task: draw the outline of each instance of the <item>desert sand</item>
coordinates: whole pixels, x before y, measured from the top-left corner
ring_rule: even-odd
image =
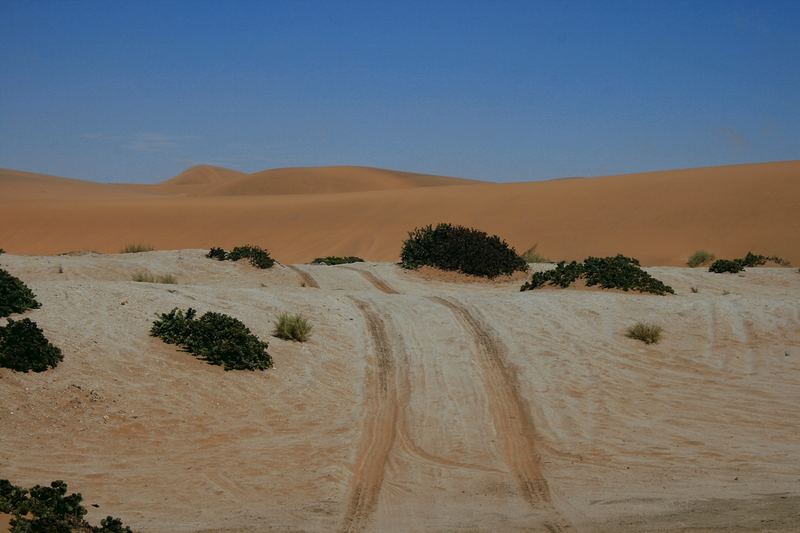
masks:
[[[116,252],[130,243],[143,243],[159,249],[202,248],[250,243],[266,247],[283,263],[304,262],[323,255],[357,255],[373,261],[395,261],[406,232],[422,224],[444,222],[465,224],[501,235],[520,251],[537,244],[540,252],[553,261],[619,253],[637,257],[646,265],[682,265],[693,251],[705,247],[721,257],[739,257],[749,250],[800,262],[800,160],[589,178],[506,184],[498,184],[360,167],[330,167],[271,170],[249,174],[216,167],[194,167],[174,178],[155,185],[108,185],[0,169],[0,247],[19,254],[54,254],[77,250]]]
[[[445,281],[376,262],[334,267],[299,264],[260,271],[244,264],[204,259],[204,249],[117,255],[41,256],[0,255],[0,265],[30,284],[44,307],[27,313],[65,353],[60,366],[40,375],[0,370],[0,472],[18,484],[31,485],[59,478],[84,495],[92,523],[111,513],[142,532],[347,531],[796,531],[800,518],[800,277],[796,268],[751,268],[739,275],[716,275],[701,269],[658,267],[647,270],[676,289],[675,297],[593,291],[547,290],[519,293],[519,279],[485,284]],[[155,314],[177,306],[224,312],[239,318],[269,343],[276,367],[264,372],[226,372],[147,335]],[[316,326],[311,340],[303,345],[270,337],[272,320],[282,311],[305,313]],[[639,319],[664,325],[663,342],[648,346],[624,336],[624,329]],[[141,270],[178,276],[178,285],[134,283],[130,275]],[[81,224],[114,217],[112,206],[92,205]],[[486,195],[514,189],[559,190],[560,184],[485,187]],[[333,206],[366,198],[360,194],[330,197]],[[294,200],[304,205],[326,205],[325,195]],[[30,246],[80,247],[40,236],[44,241]],[[719,190],[717,206],[730,203],[730,187]],[[198,219],[226,225],[212,213],[198,212]],[[191,211],[197,204],[154,198]],[[141,199],[126,198],[119,203],[141,210]],[[679,242],[695,244],[696,234],[670,244],[677,255]],[[169,227],[160,244],[183,234]],[[762,214],[762,201],[739,206]],[[792,256],[779,239],[770,250]],[[467,196],[467,186],[438,187]],[[653,215],[636,209],[634,214],[652,222]],[[153,208],[153,217],[167,216],[162,207]],[[303,243],[292,253],[311,254]],[[630,178],[608,179],[631,187]],[[107,246],[119,246],[109,231]],[[425,193],[402,191],[422,200]],[[692,212],[700,221],[709,211]]]

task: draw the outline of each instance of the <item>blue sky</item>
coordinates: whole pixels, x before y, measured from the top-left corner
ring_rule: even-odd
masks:
[[[503,181],[513,181],[800,158],[800,1],[636,1],[632,2],[440,1],[353,2],[55,1],[0,0],[0,166],[103,181],[160,181],[193,164],[211,163],[247,171],[283,166],[357,164]]]

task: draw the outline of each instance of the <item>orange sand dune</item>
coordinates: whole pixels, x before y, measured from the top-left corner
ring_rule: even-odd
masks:
[[[438,182],[423,176],[355,167],[335,167],[311,169],[280,169],[245,175],[224,169],[205,172],[206,178],[191,176],[189,195],[176,191],[178,178],[160,185],[107,185],[21,174],[13,171],[0,171],[0,246],[11,252],[49,254],[82,249],[113,253],[128,243],[141,242],[162,249],[259,244],[268,248],[283,262],[305,261],[324,254],[357,255],[373,260],[397,260],[402,239],[415,226],[443,221],[466,224],[499,234],[520,250],[537,243],[539,251],[552,259],[582,258],[587,255],[623,253],[638,257],[645,264],[680,265],[695,249],[706,248],[721,256],[736,256],[750,250],[800,261],[800,160],[634,174],[588,179],[506,184],[442,181],[437,184],[460,183],[444,187],[429,186]]]

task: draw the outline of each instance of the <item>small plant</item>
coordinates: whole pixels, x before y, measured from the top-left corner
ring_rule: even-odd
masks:
[[[5,252],[5,250],[1,248],[0,249],[0,255],[4,254]]]
[[[696,287],[691,287],[691,292],[696,294],[700,292],[699,291]]]
[[[35,294],[19,279],[9,273],[5,269],[0,269],[0,317],[6,317],[13,313],[21,313],[29,309],[37,309],[41,307],[40,303],[36,299]]]
[[[414,269],[427,265],[450,271],[458,271],[467,274],[491,278],[511,274],[516,271],[526,271],[528,266],[524,259],[517,254],[515,250],[499,237],[476,229],[443,223],[434,227],[430,225],[415,229],[403,243],[401,254],[403,268]]]
[[[343,257],[337,256],[329,256],[325,257],[320,257],[313,260],[311,264],[322,264],[332,266],[332,265],[345,264],[360,262],[364,262],[364,260],[358,257],[354,256],[347,256]]]
[[[273,335],[284,340],[293,340],[299,342],[306,342],[310,336],[313,327],[306,318],[299,314],[295,314],[281,313],[276,321]]]
[[[244,246],[238,246],[234,248],[229,252],[225,252],[223,248],[211,248],[206,257],[222,261],[222,260],[237,261],[244,258],[249,259],[250,263],[256,268],[265,269],[271,268],[276,262],[272,259],[268,251],[257,246],[246,245]]]
[[[59,264],[58,268],[58,272],[59,274],[63,274],[64,272],[63,265]]]
[[[176,284],[177,280],[175,276],[171,274],[157,275],[157,276],[145,271],[133,273],[132,280],[136,282],[140,282],[164,284]]]
[[[532,247],[527,250],[520,255],[527,263],[547,263],[551,262],[547,259],[537,251],[538,243]]]
[[[715,260],[715,255],[709,251],[703,250],[698,250],[691,255],[688,260],[687,263],[688,266],[693,268],[699,266],[705,265]]]
[[[567,263],[562,261],[557,264],[555,269],[534,273],[531,280],[522,285],[521,291],[537,289],[549,285],[565,288],[573,284],[579,279],[584,279],[587,286],[593,286],[597,285],[605,289],[618,289],[650,293],[659,295],[674,294],[674,290],[660,281],[651,276],[641,268],[638,260],[620,255],[604,258],[590,257],[586,258],[582,264],[574,261]]]
[[[122,249],[119,253],[137,253],[154,251],[154,248],[152,246],[141,244],[129,244]]]
[[[627,329],[626,336],[633,339],[639,340],[647,344],[652,344],[660,341],[663,329],[661,326],[640,322],[639,322]]]
[[[709,272],[718,273],[736,273],[740,272],[744,270],[744,266],[741,262],[737,260],[732,260],[720,259],[713,262],[709,268]]]
[[[67,533],[71,532],[92,533],[132,533],[131,529],[123,525],[122,520],[109,516],[102,520],[100,527],[92,526],[83,519],[88,512],[81,503],[83,499],[81,493],[73,493],[67,496],[67,484],[59,480],[52,482],[49,487],[37,485],[28,490],[11,484],[8,480],[0,479],[0,513],[12,514],[10,533]]]
[[[18,321],[8,318],[6,326],[0,326],[0,366],[22,372],[32,371],[41,373],[49,368],[54,368],[64,359],[60,349],[50,343],[36,323],[27,318]]]
[[[212,312],[205,313],[198,320],[195,309],[189,308],[185,312],[176,308],[168,313],[162,313],[152,326],[150,334],[161,339],[165,342],[181,346],[186,350],[211,364],[224,366],[225,370],[262,370],[273,366],[272,358],[267,352],[268,344],[257,338],[241,321],[224,314]]]

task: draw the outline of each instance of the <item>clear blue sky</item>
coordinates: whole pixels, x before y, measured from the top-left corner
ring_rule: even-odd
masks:
[[[158,181],[200,162],[251,171],[280,166],[356,164],[507,181],[800,158],[800,1],[722,1],[542,2],[532,1],[262,1],[40,1],[0,0],[0,166],[105,181]]]

